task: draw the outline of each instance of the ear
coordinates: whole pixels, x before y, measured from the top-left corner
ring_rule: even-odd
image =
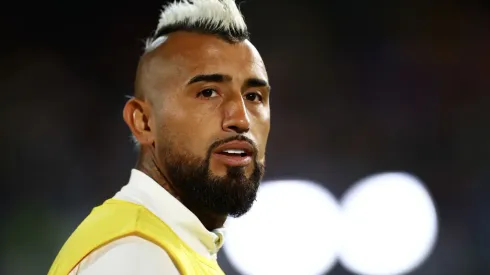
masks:
[[[141,145],[153,145],[155,138],[155,136],[152,130],[151,123],[150,108],[146,102],[140,100],[133,97],[126,103],[123,112],[123,116],[124,120],[130,129],[132,133]]]

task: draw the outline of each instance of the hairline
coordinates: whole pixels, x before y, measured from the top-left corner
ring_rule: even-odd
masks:
[[[173,33],[180,32],[198,33],[199,34],[214,36],[219,38],[229,43],[233,44],[242,42],[248,40],[250,41],[250,35],[248,30],[238,30],[233,28],[229,29],[216,28],[210,27],[204,23],[205,24],[199,24],[189,25],[184,22],[180,22],[175,24],[167,26],[156,31],[154,35],[147,39],[145,45],[145,53],[150,52],[155,49],[159,46],[165,41],[167,37]],[[163,39],[158,45],[154,45],[157,41]]]

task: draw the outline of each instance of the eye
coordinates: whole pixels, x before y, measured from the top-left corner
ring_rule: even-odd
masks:
[[[254,102],[262,102],[263,100],[262,96],[258,93],[256,92],[253,92],[246,94],[245,97],[247,100]]]
[[[210,89],[205,89],[199,92],[197,95],[198,99],[200,96],[200,98],[207,99],[212,98],[218,96],[218,94],[216,90],[214,89],[212,89],[208,88]]]

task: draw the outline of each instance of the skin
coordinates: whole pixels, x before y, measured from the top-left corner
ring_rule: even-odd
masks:
[[[156,49],[142,56],[137,71],[135,89],[135,97],[127,102],[123,111],[124,120],[140,144],[140,152],[136,168],[150,176],[171,194],[180,200],[178,184],[170,181],[166,170],[162,148],[170,146],[182,154],[194,158],[204,159],[212,143],[228,138],[241,135],[250,139],[256,144],[257,162],[264,165],[266,147],[270,126],[269,87],[268,78],[264,64],[258,52],[248,40],[232,44],[212,35],[184,32],[176,32],[169,35],[167,40]],[[222,227],[228,215],[213,213],[199,209],[190,209],[209,230]],[[211,156],[209,170],[212,175],[226,177],[227,166]],[[188,84],[196,75],[213,75],[215,74],[225,75],[224,79],[217,81],[200,81]],[[253,163],[244,168],[245,175],[249,177],[254,168]],[[248,81],[253,78],[260,81]]]

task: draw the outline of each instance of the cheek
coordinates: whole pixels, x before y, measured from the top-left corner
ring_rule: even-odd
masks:
[[[186,107],[174,103],[172,107],[166,109],[162,117],[162,121],[166,125],[164,135],[166,131],[171,136],[175,144],[176,149],[198,157],[205,157],[210,145],[212,144],[213,131],[215,130],[217,122],[209,108],[201,108],[205,106],[192,106],[186,105]]]
[[[268,116],[266,116],[261,119],[256,121],[254,129],[254,133],[253,133],[256,139],[257,144],[259,148],[259,157],[262,158],[264,157],[270,128],[270,120]]]

